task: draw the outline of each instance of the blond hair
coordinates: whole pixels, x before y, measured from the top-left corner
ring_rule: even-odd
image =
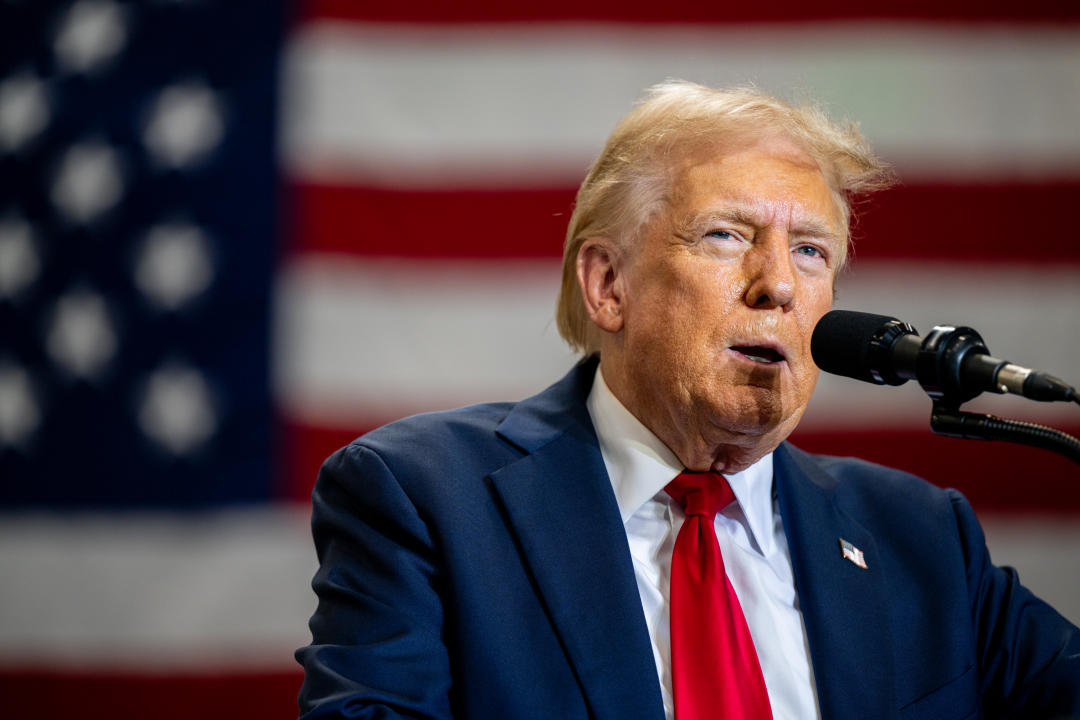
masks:
[[[691,154],[725,142],[776,135],[792,140],[817,162],[832,193],[846,238],[850,223],[850,202],[853,195],[887,187],[892,175],[872,151],[854,123],[833,123],[818,107],[810,105],[796,107],[752,87],[719,90],[684,81],[672,80],[648,88],[638,106],[617,125],[578,191],[565,242],[561,285],[556,314],[558,331],[573,348],[587,354],[598,351],[599,335],[586,313],[576,271],[578,250],[588,237],[606,236],[629,250],[669,197],[684,162]]]

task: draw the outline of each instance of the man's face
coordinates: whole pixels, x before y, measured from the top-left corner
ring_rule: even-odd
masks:
[[[834,278],[843,258],[845,241],[829,186],[813,161],[787,141],[771,140],[743,146],[689,166],[677,184],[669,210],[656,219],[623,268],[622,332],[611,368],[605,361],[604,372],[618,375],[611,384],[619,398],[692,469],[739,470],[774,448],[793,430],[811,398],[818,374],[810,353],[810,337],[817,322],[832,304]]]

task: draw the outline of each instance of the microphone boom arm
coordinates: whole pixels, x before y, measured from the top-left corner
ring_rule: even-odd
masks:
[[[966,439],[997,440],[1023,444],[1059,453],[1080,465],[1080,440],[1062,431],[1038,424],[1002,418],[987,414],[971,413],[950,407],[935,399],[930,421],[931,430],[937,434]]]

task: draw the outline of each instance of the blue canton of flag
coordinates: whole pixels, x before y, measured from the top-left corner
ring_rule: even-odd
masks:
[[[193,507],[267,499],[272,492],[270,383],[268,362],[270,282],[276,244],[276,183],[273,151],[277,57],[283,21],[280,3],[83,1],[72,3],[7,3],[0,7],[0,478],[0,505],[8,507]]]
[[[4,718],[151,716],[165,720],[193,717],[295,718],[299,671],[290,655],[304,640],[313,558],[304,508],[283,505],[276,481],[270,351],[272,278],[278,252],[278,181],[275,148],[280,47],[284,30],[283,2],[68,0],[64,2],[0,1],[0,549],[0,694]]]

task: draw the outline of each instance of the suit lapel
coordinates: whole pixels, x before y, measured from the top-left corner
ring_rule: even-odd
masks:
[[[595,718],[664,717],[660,687],[623,526],[584,401],[595,364],[584,364],[548,392],[518,405],[500,428],[499,434],[529,453],[491,475],[492,483],[506,511],[507,517],[592,712]],[[550,425],[557,417],[561,426]]]
[[[546,392],[518,404],[498,429],[499,435],[520,448],[525,455],[492,474],[491,479],[593,715],[600,720],[633,717],[663,717],[661,693],[624,530],[585,404],[596,363],[586,361]],[[894,717],[896,700],[892,639],[884,571],[873,536],[838,505],[835,481],[804,454],[784,444],[776,452],[774,463],[778,497],[811,655],[822,718]],[[862,569],[841,555],[841,538],[862,551],[868,569]]]
[[[791,555],[798,597],[807,633],[822,718],[891,717],[896,713],[895,675],[893,666],[892,629],[889,620],[884,566],[880,559],[873,536],[838,506],[835,481],[816,466],[807,455],[783,445],[775,453],[775,473],[780,509]],[[863,570],[841,553],[841,538],[862,552],[867,568]]]

